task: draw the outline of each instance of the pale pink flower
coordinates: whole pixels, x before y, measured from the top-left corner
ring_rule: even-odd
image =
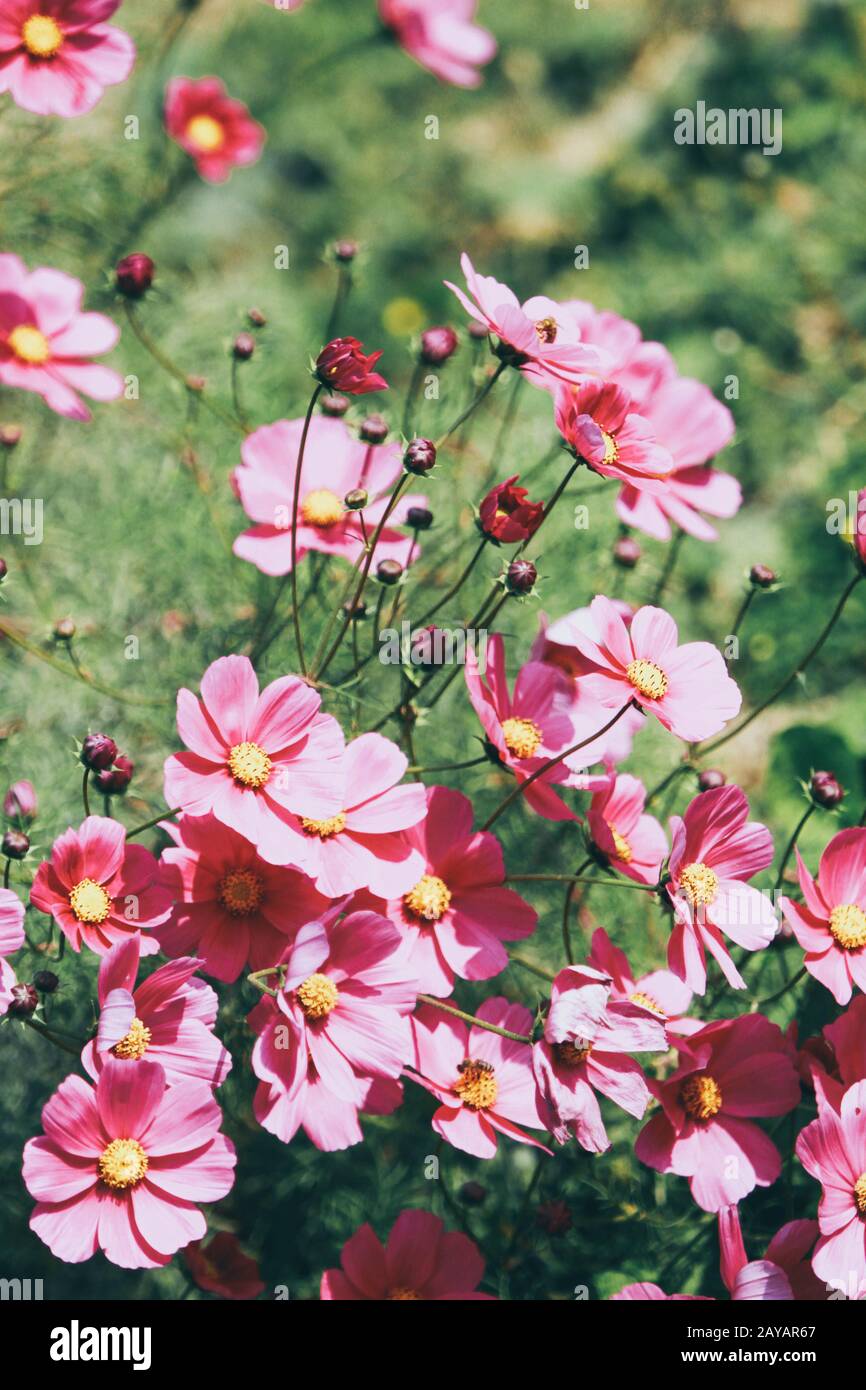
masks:
[[[409,1209],[399,1215],[383,1248],[369,1223],[363,1224],[343,1246],[339,1269],[326,1269],[321,1278],[321,1300],[386,1301],[492,1301],[494,1296],[478,1292],[476,1287],[484,1275],[484,1261],[474,1241],[460,1232],[446,1232],[442,1221],[427,1211]]]
[[[688,1036],[704,1026],[699,1020],[685,1016],[692,1000],[692,990],[670,970],[658,969],[635,977],[625,952],[614,945],[604,928],[597,928],[593,934],[588,964],[610,977],[610,998],[612,1002],[629,1002],[646,1008],[663,1020],[669,1043],[678,1036]]]
[[[587,816],[589,829],[593,844],[605,857],[609,866],[639,883],[658,884],[662,863],[667,854],[667,841],[663,828],[653,816],[644,813],[646,789],[640,780],[628,774],[612,774],[607,787],[593,794]]]
[[[384,24],[393,31],[399,43],[409,55],[443,82],[466,88],[475,88],[481,83],[481,75],[478,69],[491,61],[497,50],[496,40],[489,31],[474,23],[477,0],[378,0],[379,15]]]
[[[814,1075],[818,1115],[800,1134],[796,1143],[796,1153],[807,1172],[821,1184],[823,1190],[818,1209],[819,1238],[812,1260],[813,1273],[829,1287],[857,1300],[866,1292],[866,1127],[866,1080],[861,1080],[847,1089],[839,1100],[837,1109],[825,1092],[820,1075]]]
[[[140,936],[120,941],[101,959],[98,980],[99,1022],[97,1036],[85,1045],[81,1061],[88,1074],[96,1081],[106,1062],[113,1057],[135,1067],[143,1058],[162,1065],[168,1086],[189,1080],[202,1080],[213,1086],[221,1085],[231,1069],[231,1057],[213,1031],[217,1016],[218,1000],[212,988],[194,975],[201,962],[185,956],[160,967],[135,988],[140,956]]]
[[[664,496],[668,476],[674,465],[671,455],[658,441],[650,422],[635,410],[628,393],[613,381],[590,380],[578,385],[563,385],[556,395],[556,427],[575,454],[600,476],[618,478],[632,488]]]
[[[42,267],[30,272],[16,255],[2,254],[0,258],[0,384],[38,393],[52,410],[63,416],[82,421],[91,420],[91,412],[78,395],[79,391],[97,401],[111,401],[123,395],[123,379],[117,372],[88,360],[110,351],[118,341],[119,331],[113,322],[102,314],[81,312],[84,287],[80,281],[57,270]]]
[[[177,77],[169,81],[166,89],[164,115],[167,134],[194,159],[199,176],[210,183],[220,183],[228,179],[234,167],[250,165],[258,159],[266,137],[265,129],[252,118],[245,103],[229,97],[222,81],[215,76],[195,80],[185,77]]]
[[[544,1130],[546,1122],[532,1069],[530,1045],[508,1039],[476,1025],[469,1028],[459,1020],[430,1005],[421,1005],[412,1018],[415,1053],[408,1076],[431,1092],[440,1104],[432,1119],[433,1130],[456,1148],[480,1158],[492,1158],[496,1155],[498,1134],[551,1152],[527,1133],[521,1126]],[[479,1018],[511,1032],[529,1035],[533,1024],[529,1010],[498,996],[485,1000],[476,1011]]]
[[[848,1004],[855,986],[866,992],[866,828],[853,827],[840,831],[830,840],[821,857],[817,879],[812,878],[797,849],[798,872],[804,903],[796,903],[784,896],[780,900],[782,911],[805,955],[804,964],[809,973],[828,989],[839,1004]]]
[[[19,950],[25,943],[23,925],[25,912],[24,907],[16,894],[9,889],[0,888],[0,1018],[6,1013],[13,997],[12,989],[16,982],[15,972],[4,957]]]
[[[89,112],[99,101],[106,87],[126,81],[135,62],[135,46],[126,32],[105,23],[119,8],[120,0],[5,0],[0,11],[0,92],[8,91],[16,105],[38,115],[73,117]]]
[[[219,1201],[233,1187],[235,1150],[220,1130],[222,1115],[211,1088],[203,1082],[185,1081],[167,1089],[163,1067],[146,1061],[133,1068],[111,1057],[107,1062],[94,1089],[78,1076],[68,1075],[41,1112],[45,1135],[29,1140],[24,1149],[23,1178],[29,1192],[38,1201],[29,1225],[58,1259],[79,1264],[102,1249],[109,1261],[125,1268],[153,1268],[167,1265],[176,1251],[205,1234],[208,1225],[195,1203]]]
[[[706,991],[706,952],[715,958],[729,984],[738,989],[746,987],[724,941],[725,935],[742,948],[751,951],[766,948],[777,934],[778,924],[770,897],[745,882],[773,862],[773,841],[769,829],[760,823],[748,821],[749,805],[743,790],[733,784],[699,793],[690,803],[683,817],[670,817],[672,846],[668,867],[670,878],[667,888],[675,919],[668,947],[668,965],[699,995]]]
[[[651,1118],[638,1137],[634,1150],[639,1160],[655,1170],[687,1177],[694,1201],[706,1211],[717,1211],[746,1197],[756,1186],[767,1187],[778,1178],[781,1168],[780,1151],[753,1119],[784,1115],[799,1104],[800,1086],[786,1040],[778,1027],[758,1013],[713,1022],[677,1044],[681,1059],[679,1068],[665,1082],[650,1081],[650,1087],[663,1107]]]

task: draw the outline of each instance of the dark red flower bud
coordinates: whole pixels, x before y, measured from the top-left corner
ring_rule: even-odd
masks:
[[[725,774],[721,771],[717,769],[707,769],[700,772],[698,779],[699,791],[706,791],[726,785],[727,779]]]
[[[17,425],[4,425],[0,427],[0,446],[10,450],[14,449],[20,442],[23,435],[23,428]]]
[[[53,971],[47,970],[43,970],[36,973],[33,978],[33,985],[40,993],[47,994],[53,994],[58,988],[60,983],[60,979]]]
[[[467,331],[470,337],[476,340],[482,340],[488,337],[489,330],[486,325],[475,320],[470,320],[467,327]]]
[[[424,475],[430,472],[436,463],[437,455],[436,445],[430,440],[423,438],[415,438],[408,444],[403,457],[403,464],[406,471],[418,475]]]
[[[116,267],[116,289],[127,298],[136,299],[142,298],[152,286],[156,268],[152,259],[144,253],[132,253],[121,260]]]
[[[99,771],[95,778],[95,784],[98,790],[105,795],[114,795],[123,794],[127,789],[134,774],[134,762],[123,754],[116,757],[113,767]]]
[[[76,633],[76,626],[74,622],[71,618],[64,618],[56,622],[53,629],[53,633],[56,640],[66,642],[70,642],[74,637]]]
[[[751,567],[749,578],[754,587],[767,589],[777,582],[777,576],[775,572],[767,566],[763,564],[756,564]]]
[[[398,561],[391,559],[384,559],[377,566],[376,574],[380,582],[385,585],[393,585],[399,582],[403,572],[403,568]]]
[[[0,558],[0,582],[5,579],[8,573],[8,567],[4,558]]]
[[[436,326],[425,330],[421,337],[419,357],[421,361],[430,365],[439,366],[445,363],[457,350],[459,342],[456,332],[450,326]]]
[[[245,332],[241,332],[235,339],[232,349],[233,356],[240,361],[245,361],[250,359],[254,354],[256,347],[256,341],[252,334]]]
[[[613,547],[613,560],[620,568],[633,569],[638,563],[642,554],[639,544],[631,537],[626,536],[618,538]]]
[[[413,529],[419,531],[426,531],[432,526],[434,518],[432,511],[423,507],[413,506],[408,509],[406,516],[407,524]]]
[[[380,444],[384,442],[389,432],[389,425],[382,415],[374,414],[365,418],[359,428],[360,438],[365,442],[372,444]]]
[[[366,490],[360,488],[351,490],[344,498],[344,504],[347,509],[351,511],[360,511],[368,505],[369,499],[369,495]]]
[[[475,1206],[481,1205],[487,1197],[487,1189],[479,1183],[474,1181],[466,1181],[459,1190],[459,1194],[464,1203]]]
[[[837,779],[834,774],[828,771],[817,771],[812,774],[810,782],[810,792],[813,800],[819,805],[826,808],[832,808],[840,804],[845,795],[845,789]]]
[[[21,860],[25,858],[30,848],[30,840],[28,836],[19,830],[11,829],[5,832],[2,841],[2,853],[7,859]]]
[[[360,600],[354,607],[350,601],[343,605],[343,611],[346,617],[354,621],[361,621],[366,618],[367,612],[367,607],[364,601]]]
[[[506,588],[512,593],[518,595],[525,595],[531,592],[537,580],[537,570],[534,564],[527,560],[519,558],[511,562],[506,571],[505,578]]]
[[[355,338],[347,337],[333,340],[325,346],[317,358],[315,375],[320,382],[334,390],[352,395],[358,395],[389,388],[383,376],[372,370],[382,355],[381,350],[368,355],[363,352],[363,345]]]
[[[39,1005],[39,997],[36,990],[32,984],[22,983],[17,983],[11,987],[11,1000],[8,1010],[9,1014],[18,1017],[27,1017],[33,1014]]]
[[[543,504],[529,501],[526,488],[515,486],[520,475],[514,476],[493,488],[482,501],[479,510],[479,523],[483,533],[499,542],[509,544],[525,541],[533,535],[542,521],[544,511]]]
[[[351,406],[351,402],[348,397],[335,393],[322,395],[319,402],[322,414],[334,418],[340,418],[345,415]]]
[[[334,247],[334,255],[336,260],[343,264],[350,264],[356,257],[359,251],[359,247],[357,242],[350,240],[341,240],[336,243]]]
[[[83,741],[80,756],[80,760],[84,766],[94,771],[100,771],[111,767],[117,757],[118,751],[115,741],[107,735],[100,733],[88,734]]]
[[[258,328],[264,327],[267,323],[267,319],[263,312],[257,308],[253,307],[247,311],[247,317],[251,325]]]

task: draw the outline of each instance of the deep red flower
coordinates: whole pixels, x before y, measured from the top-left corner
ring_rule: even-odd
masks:
[[[534,534],[541,522],[544,512],[543,504],[529,501],[527,489],[515,485],[520,475],[515,475],[504,482],[496,485],[483,500],[479,509],[479,523],[484,533],[497,541],[508,544],[525,541]]]
[[[321,383],[335,391],[358,395],[389,388],[388,384],[380,374],[372,370],[382,354],[381,350],[365,356],[362,345],[355,337],[333,339],[321,352],[316,361],[316,375]]]

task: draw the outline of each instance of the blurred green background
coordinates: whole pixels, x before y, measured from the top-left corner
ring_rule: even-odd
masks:
[[[866,15],[860,6],[787,0],[595,0],[582,12],[568,0],[482,0],[480,19],[495,32],[501,50],[478,93],[444,88],[395,48],[351,44],[376,31],[372,0],[311,0],[298,15],[275,14],[254,0],[204,0],[165,52],[175,7],[157,0],[118,14],[139,45],[137,72],[88,118],[59,123],[4,109],[0,150],[0,244],[32,264],[51,264],[85,280],[88,305],[123,319],[110,285],[117,256],[145,250],[158,262],[158,284],[141,317],[163,350],[230,404],[230,345],[255,304],[269,319],[240,381],[253,423],[302,414],[337,282],[328,244],[349,236],[363,245],[339,328],[383,350],[391,393],[353,406],[350,421],[379,406],[398,430],[415,334],[429,323],[465,323],[442,278],[458,278],[461,249],[520,294],[587,299],[628,316],[720,395],[727,376],[739,378],[736,440],[721,462],[742,481],[746,504],[713,546],[687,540],[665,593],[686,639],[724,640],[757,560],[778,569],[783,586],[752,604],[734,673],[753,703],[784,676],[817,632],[850,574],[849,549],[826,529],[827,501],[863,484],[866,290]],[[81,815],[73,742],[91,728],[110,731],[138,769],[122,815],[130,826],[160,811],[162,760],[177,746],[172,699],[218,655],[242,649],[275,587],[227,549],[246,521],[226,481],[237,460],[237,436],[188,402],[125,329],[113,365],[140,378],[140,398],[97,408],[91,426],[57,420],[36,397],[0,391],[0,424],[22,424],[23,442],[4,458],[6,495],[44,498],[45,544],[1,538],[9,570],[2,611],[58,668],[3,644],[0,720],[1,779],[31,778],[41,799],[34,854],[12,879],[23,890],[57,834]],[[358,1223],[369,1219],[383,1238],[403,1206],[429,1206],[477,1238],[488,1260],[488,1290],[515,1299],[569,1299],[579,1284],[602,1298],[633,1278],[654,1278],[667,1289],[720,1294],[714,1221],[693,1207],[685,1182],[643,1170],[630,1149],[639,1126],[603,1102],[614,1149],[596,1159],[572,1145],[536,1170],[532,1152],[506,1143],[490,1164],[444,1149],[439,1182],[425,1180],[425,1157],[437,1153],[430,1097],[411,1085],[393,1118],[365,1121],[367,1142],[342,1154],[321,1155],[301,1136],[286,1148],[252,1122],[246,1015],[255,993],[246,985],[224,990],[219,1029],[236,1062],[220,1098],[240,1157],[235,1192],[211,1211],[212,1227],[233,1229],[261,1262],[265,1283],[307,1299]],[[838,825],[857,823],[864,803],[864,598],[857,594],[807,679],[717,757],[783,847],[805,805],[799,783],[816,766],[834,769],[850,791],[842,816],[813,815],[801,843],[811,862]],[[183,1297],[189,1292],[178,1261],[163,1272],[127,1273],[97,1257],[80,1268],[57,1263],[26,1226],[32,1204],[20,1180],[20,1153],[46,1098],[75,1062],[8,1018],[0,1027],[0,1240],[6,1277],[44,1277],[47,1298]],[[562,473],[546,396],[504,385],[494,392],[426,485],[437,520],[405,597],[411,614],[452,581],[474,544],[473,508],[487,481],[520,471],[535,498],[549,497]],[[578,475],[569,497],[587,492],[591,527],[575,531],[567,497],[535,546],[545,612],[556,618],[603,591],[646,602],[664,567],[666,548],[649,540],[635,572],[614,571],[615,489]],[[218,73],[269,131],[263,160],[219,189],[202,184],[160,131],[160,94],[166,77]],[[701,99],[714,106],[782,107],[785,144],[776,159],[744,147],[680,147],[673,142],[673,111]],[[756,1258],[782,1220],[815,1213],[817,1191],[789,1155],[808,1110],[773,1124],[787,1161],[782,1181],[743,1204],[747,1249]],[[597,887],[581,910],[585,937],[602,924],[638,967],[662,963],[666,922],[638,896]],[[554,827],[517,808],[499,823],[510,871],[569,872],[584,855],[579,829]],[[472,758],[479,730],[459,679],[414,736],[422,765]],[[93,1021],[96,961],[65,956],[47,1018],[81,1034]],[[356,690],[325,697],[347,729],[370,727],[400,697],[399,673],[373,662],[359,710]],[[461,410],[479,350],[464,338],[417,424],[433,437]],[[541,927],[522,953],[554,970],[561,965],[561,892],[533,892]],[[662,729],[646,729],[629,766],[652,785],[681,755]],[[540,605],[509,603],[500,616],[512,673],[527,656]],[[69,617],[78,627],[73,652],[85,671],[143,704],[113,699],[63,673],[71,659],[50,637],[55,621]],[[535,1008],[541,982],[514,967],[481,989],[458,988],[464,1006],[501,991]],[[762,995],[799,967],[800,951],[779,942],[745,974]],[[497,771],[480,768],[452,777],[486,816],[508,788]],[[469,586],[439,618],[454,625],[475,611],[498,568],[489,551]],[[334,608],[346,572],[333,563],[303,610],[311,634]],[[831,996],[810,981],[797,992],[801,1037],[832,1017]],[[289,631],[268,650],[263,678],[295,668]],[[571,1225],[553,1235],[537,1220],[538,1206],[562,1201]],[[695,785],[685,778],[664,810],[682,810]],[[459,1190],[470,1179],[487,1191],[480,1205],[467,1205]],[[46,958],[24,951],[16,961],[22,980]],[[726,991],[716,1009],[733,1014],[750,1006]],[[795,1009],[790,995],[770,1012],[784,1025]],[[123,137],[127,116],[139,117],[140,140]],[[589,269],[573,268],[578,245],[589,247]],[[273,268],[279,246],[288,247],[289,269]],[[45,920],[32,913],[33,939],[45,938]],[[126,660],[128,636],[138,638],[139,659]],[[440,138],[424,138],[435,115]]]

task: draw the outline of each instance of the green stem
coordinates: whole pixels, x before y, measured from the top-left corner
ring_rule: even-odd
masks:
[[[83,774],[82,789],[82,796],[83,800],[85,817],[90,817],[91,813],[89,802],[88,786],[90,769],[86,767]]]
[[[414,626],[421,628],[425,627],[434,616],[449,602],[453,599],[468,579],[488,543],[489,537],[484,535],[469,562],[459,577],[449,590],[429,609],[419,618]]]
[[[82,669],[71,666],[66,662],[44,651],[36,644],[28,640],[6,621],[0,618],[0,635],[6,637],[16,646],[39,659],[69,677],[80,680],[92,689],[120,702],[147,708],[160,708],[174,701],[168,697],[154,698],[131,695],[98,681]]]
[[[85,1040],[80,1041],[77,1046],[66,1041],[54,1033],[38,1020],[31,1018],[24,1018],[25,1024],[62,1050],[79,1058]]]
[[[778,893],[782,885],[786,869],[795,845],[806,823],[817,808],[815,802],[810,802],[792,834],[782,858],[775,884],[774,893]]]
[[[462,762],[424,767],[418,766],[411,766],[407,768],[408,772],[418,775],[436,774],[442,772],[472,768],[490,762],[485,755],[474,759]]]
[[[162,812],[153,818],[133,828],[126,831],[126,839],[130,839],[159,824],[163,821],[181,814],[181,808],[174,808],[174,809]]]
[[[533,1040],[530,1036],[513,1032],[492,1024],[472,1014],[446,1003],[438,998],[425,994],[418,994],[419,1002],[435,1007],[473,1026],[477,1026],[514,1041],[531,1045]]]
[[[440,449],[450,437],[478,407],[482,403],[506,369],[507,363],[500,362],[494,373],[489,376],[480,390],[445,432],[436,442],[436,449]]]
[[[808,973],[805,964],[791,978],[789,978],[781,988],[770,996],[755,1001],[752,1008],[752,1012],[762,1010],[767,1006],[775,1002],[785,994],[798,983]]]
[[[156,343],[141,323],[134,305],[130,300],[123,300],[123,306],[129,323],[135,336],[153,359],[166,373],[176,380],[217,418],[234,429],[245,435],[249,432],[241,421],[210,398],[207,393],[190,385],[189,376],[168,357]]]
[[[307,675],[301,627],[297,585],[297,540],[298,518],[302,472],[307,439],[315,406],[323,387],[322,382],[317,382],[308,405],[301,437],[294,481],[291,540],[291,569],[290,574],[292,609],[292,618],[299,662],[303,675]]]
[[[678,528],[669,546],[664,566],[652,596],[651,604],[659,604],[675,567],[686,534],[683,530]]]
[[[590,884],[596,886],[609,886],[643,892],[656,893],[658,889],[657,885],[647,885],[623,878],[600,878],[581,875],[549,874],[519,874],[506,876],[506,882],[553,882],[575,884]]]

